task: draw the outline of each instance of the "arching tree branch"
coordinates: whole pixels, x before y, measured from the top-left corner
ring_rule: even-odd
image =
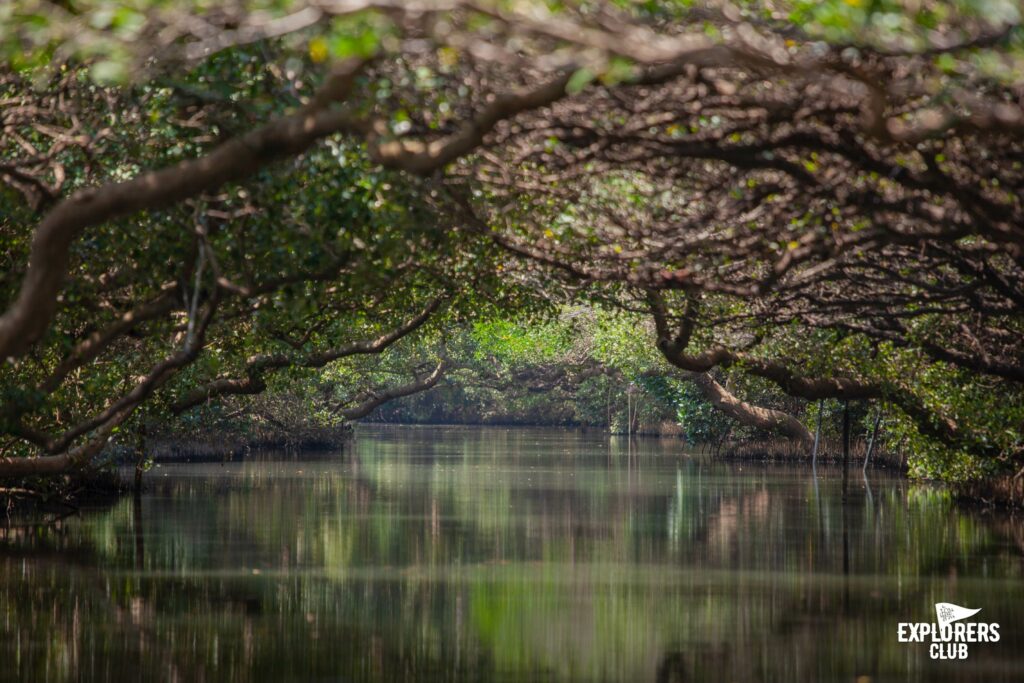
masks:
[[[745,402],[730,392],[707,373],[692,373],[689,378],[709,403],[724,414],[745,425],[766,431],[778,433],[793,441],[808,447],[813,441],[813,437],[809,430],[796,418],[782,411],[758,406]]]
[[[443,377],[449,366],[447,359],[442,359],[431,373],[423,377],[402,385],[372,391],[369,396],[357,405],[338,409],[336,414],[347,421],[357,420],[368,415],[377,408],[390,401],[427,390],[435,386]]]
[[[332,348],[308,353],[304,355],[276,354],[263,354],[252,357],[246,362],[245,377],[232,377],[217,379],[190,392],[170,406],[172,413],[179,414],[218,397],[229,395],[252,395],[262,393],[266,388],[265,376],[267,372],[290,367],[318,368],[345,357],[363,354],[379,354],[393,344],[421,327],[440,308],[443,298],[435,298],[418,314],[396,327],[373,339],[355,342]]]

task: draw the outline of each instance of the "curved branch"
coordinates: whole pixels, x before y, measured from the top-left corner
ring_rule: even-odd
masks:
[[[690,354],[674,339],[662,337],[658,341],[658,348],[666,359],[675,366],[691,372],[705,372],[717,366],[726,367],[739,366],[749,374],[770,380],[789,396],[811,400],[830,398],[853,400],[882,399],[892,402],[914,421],[919,431],[948,445],[984,454],[992,454],[992,446],[978,442],[962,431],[954,420],[931,411],[910,391],[905,388],[845,377],[815,378],[800,375],[782,363],[758,358],[717,345],[702,353]],[[664,305],[652,303],[651,308],[659,330],[669,330]],[[660,301],[660,296],[656,293],[648,297],[653,302]]]
[[[217,379],[194,390],[171,406],[171,412],[177,415],[219,396],[234,395],[253,395],[261,393],[266,389],[265,374],[269,371],[290,367],[318,368],[345,357],[364,354],[379,354],[396,342],[421,327],[441,305],[443,298],[435,298],[418,314],[404,323],[373,339],[355,342],[329,349],[310,353],[304,357],[296,357],[285,354],[262,354],[250,358],[246,365],[244,377]]]
[[[689,378],[703,395],[715,408],[744,425],[781,434],[791,440],[806,446],[812,445],[813,437],[809,430],[796,418],[782,411],[753,405],[740,399],[716,381],[707,373],[695,373]]]
[[[222,144],[205,156],[181,162],[165,169],[145,173],[131,180],[79,190],[50,210],[35,230],[27,270],[17,295],[0,318],[0,358],[23,355],[44,333],[52,319],[70,260],[70,245],[88,228],[118,217],[165,206],[250,175],[273,161],[300,153],[321,138],[349,126],[351,122],[349,114],[343,110],[309,108],[272,122],[250,133]],[[327,83],[334,97],[340,99],[350,91],[363,62],[354,60],[345,63]]]
[[[62,453],[31,458],[21,457],[0,457],[0,478],[9,478],[59,474],[84,466],[103,449],[114,430],[135,410],[133,406],[119,412],[96,432],[93,437],[80,446]]]
[[[376,139],[387,129],[382,125],[369,139],[369,150],[372,158],[385,165],[418,174],[424,174],[439,168],[470,152],[482,143],[486,135],[501,121],[512,117],[522,112],[546,106],[565,96],[567,86],[573,74],[573,70],[563,70],[554,78],[535,86],[493,95],[489,99],[486,106],[479,111],[456,132],[445,137],[428,142],[417,140],[403,139],[381,142]]]
[[[194,361],[202,350],[206,331],[212,319],[218,303],[217,298],[212,298],[204,311],[192,341],[181,350],[157,363],[131,390],[98,415],[68,430],[47,445],[47,449],[56,452],[50,455],[35,457],[0,457],[0,477],[13,477],[57,474],[85,466],[103,449],[115,429],[131,416],[135,409],[165,383],[178,370]],[[93,431],[89,439],[77,447],[69,448],[76,438]]]
[[[436,385],[444,375],[449,365],[447,359],[442,359],[431,374],[425,377],[400,386],[385,389],[374,393],[365,401],[355,406],[337,411],[338,415],[347,421],[357,420],[367,415],[380,406],[392,400],[428,390]]]
[[[96,331],[76,346],[48,377],[42,382],[39,388],[45,393],[49,393],[57,389],[69,373],[89,362],[102,352],[107,346],[120,336],[126,334],[142,322],[156,318],[172,310],[178,306],[177,294],[179,287],[177,283],[172,283],[162,288],[161,294],[154,299],[144,303],[125,313],[113,323],[104,329]]]
[[[166,169],[145,173],[131,180],[78,191],[54,207],[35,230],[26,274],[15,299],[0,317],[0,358],[22,355],[43,335],[53,316],[69,263],[71,245],[87,228],[121,216],[166,206],[247,176],[274,161],[299,154],[327,135],[343,132],[365,135],[371,156],[385,166],[421,174],[428,173],[473,150],[500,121],[553,102],[564,96],[572,72],[565,71],[541,85],[496,95],[456,133],[430,142],[407,140],[381,140],[387,129],[383,121],[371,122],[359,119],[344,109],[329,109],[330,104],[346,98],[364,62],[352,59],[340,65],[304,109],[223,144],[201,158],[184,161]]]

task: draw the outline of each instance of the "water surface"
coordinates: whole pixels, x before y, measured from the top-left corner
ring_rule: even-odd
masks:
[[[723,462],[685,454],[677,440],[627,440],[560,430],[363,427],[347,451],[307,458],[271,453],[244,462],[160,465],[148,474],[149,491],[47,528],[0,529],[0,680],[249,681],[842,681],[1019,680],[1024,675],[1023,526],[1009,516],[958,509],[938,490],[915,486],[884,472],[852,472],[845,506],[838,470]],[[967,661],[932,661],[926,645],[897,643],[898,622],[933,621],[935,601],[983,608],[977,618],[1002,624],[1000,643],[971,645]]]

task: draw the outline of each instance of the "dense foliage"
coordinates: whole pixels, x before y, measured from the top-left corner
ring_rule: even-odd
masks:
[[[907,445],[916,473],[959,480],[1015,472],[1024,465],[1023,289],[1024,34],[1014,2],[744,2],[728,5],[681,2],[240,2],[219,6],[197,3],[26,0],[0,7],[2,239],[0,412],[4,475],[51,474],[88,467],[113,439],[216,419],[255,420],[276,403],[329,426],[368,415],[390,400],[449,381],[448,399],[471,403],[482,420],[505,395],[527,411],[554,414],[533,389],[568,390],[575,407],[558,421],[623,427],[609,406],[642,397],[651,423],[675,416],[693,439],[720,440],[730,427],[705,415],[709,408],[759,434],[773,432],[809,448],[816,410],[854,401],[858,424],[883,410],[888,440]]]

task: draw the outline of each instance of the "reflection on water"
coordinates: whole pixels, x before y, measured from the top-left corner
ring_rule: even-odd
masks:
[[[851,475],[849,501],[843,507],[839,471],[775,465],[724,464],[678,454],[679,442],[610,440],[566,431],[363,427],[351,452],[313,459],[275,458],[228,464],[164,465],[150,472],[150,492],[49,528],[0,530],[0,680],[341,681],[747,681],[1012,680],[1024,667],[1022,526],[1004,516],[957,510],[943,494],[879,474]],[[984,620],[1001,623],[1002,642],[972,645],[966,662],[932,662],[925,646],[897,643],[898,621],[932,621],[938,600],[983,609]]]

